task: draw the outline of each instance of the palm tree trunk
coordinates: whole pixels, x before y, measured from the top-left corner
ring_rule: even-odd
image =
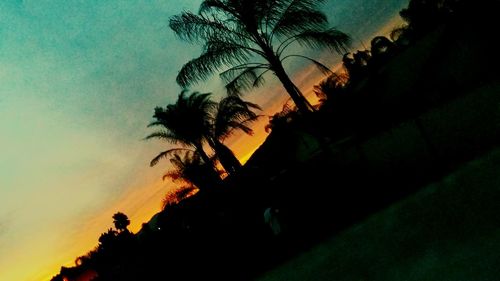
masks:
[[[204,192],[221,185],[221,178],[218,171],[209,157],[205,152],[201,144],[195,145],[197,151],[202,159],[205,163],[206,173],[201,173],[202,177],[199,181],[193,182],[200,190]]]
[[[279,57],[275,53],[272,47],[263,39],[259,33],[255,30],[254,34],[258,44],[265,54],[264,57],[270,64],[270,68],[274,73],[280,81],[296,105],[300,112],[304,113],[311,112],[315,111],[314,108],[304,96],[300,90],[291,80],[285,70]]]
[[[291,80],[287,74],[280,60],[274,55],[274,58],[269,60],[272,69],[294,102],[301,113],[316,111],[314,109],[314,108],[304,96],[300,90]]]
[[[208,144],[212,147],[216,154],[220,162],[224,169],[228,174],[232,174],[238,171],[242,166],[238,159],[237,159],[232,151],[225,145],[217,139],[210,139]]]
[[[215,139],[215,146],[214,148],[221,163],[221,164],[224,168],[229,174],[232,174],[236,172],[241,169],[242,166],[238,159],[237,159],[232,151],[225,145],[219,141]]]
[[[212,162],[208,156],[203,149],[202,145],[200,144],[195,144],[196,150],[200,155],[202,159],[207,165],[212,165],[211,161]]]

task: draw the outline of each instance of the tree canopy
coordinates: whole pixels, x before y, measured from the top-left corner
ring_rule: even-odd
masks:
[[[213,74],[219,72],[221,77],[226,83],[228,94],[234,95],[263,84],[265,74],[270,71],[274,73],[295,103],[300,111],[311,111],[312,107],[299,89],[290,79],[283,66],[285,60],[295,57],[301,58],[311,61],[323,71],[328,72],[328,67],[316,60],[303,55],[289,54],[287,48],[296,43],[309,48],[328,48],[339,53],[345,51],[349,41],[348,35],[334,28],[329,27],[326,15],[320,11],[319,6],[325,1],[297,0],[206,0],[201,3],[198,14],[186,12],[171,18],[170,26],[180,38],[190,42],[204,44],[202,54],[184,65],[177,76],[177,81],[180,86],[187,87],[196,82],[207,79]]]

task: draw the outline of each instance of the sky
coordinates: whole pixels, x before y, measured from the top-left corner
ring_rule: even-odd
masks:
[[[145,127],[151,120],[154,107],[173,103],[181,90],[174,81],[181,65],[200,54],[200,47],[179,41],[168,27],[168,18],[185,10],[196,11],[201,1],[161,0],[1,0],[0,6],[0,280],[21,281],[49,280],[63,266],[72,266],[76,257],[84,254],[96,246],[99,235],[112,226],[112,215],[118,211],[126,213],[132,221],[131,230],[135,231],[154,214],[160,210],[161,200],[173,183],[161,181],[161,176],[168,167],[167,162],[150,169],[149,161],[160,151],[168,147],[164,142],[143,140],[152,130]],[[332,25],[350,34],[356,47],[363,42],[366,46],[373,35],[386,33],[397,21],[397,12],[407,5],[408,0],[331,0],[325,2],[324,9]],[[287,97],[271,75],[264,87],[250,92],[244,97],[262,105],[268,115],[278,111]],[[267,136],[263,129],[268,118],[264,118],[256,125],[254,137],[243,136],[230,139],[228,143],[240,159],[246,159]],[[317,70],[298,62],[287,65],[294,80],[305,93],[321,78]],[[218,91],[214,96],[221,97],[221,84],[216,78],[207,83],[196,85],[191,89],[205,92]],[[325,52],[308,53],[332,66],[338,63],[338,56]]]

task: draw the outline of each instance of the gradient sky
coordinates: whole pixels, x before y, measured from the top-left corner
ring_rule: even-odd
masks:
[[[176,99],[180,89],[175,83],[175,76],[183,63],[199,54],[200,48],[177,40],[168,27],[168,18],[184,10],[196,10],[201,1],[161,0],[1,0],[0,5],[0,153],[0,280],[21,281],[49,280],[64,265],[71,266],[76,257],[84,254],[95,246],[100,233],[112,226],[112,214],[118,211],[126,212],[132,222],[131,228],[134,232],[160,208],[162,198],[172,184],[160,181],[167,164],[150,169],[148,162],[166,145],[156,141],[141,141],[151,131],[145,127],[151,118],[155,105],[165,106]],[[394,25],[397,12],[407,4],[408,0],[329,0],[324,9],[332,24],[353,36],[355,45]],[[263,89],[276,94],[262,99],[258,90],[248,94],[248,98],[264,106],[266,114],[276,112],[286,97],[270,75]],[[230,144],[240,158],[245,158],[264,140],[263,121],[256,127],[256,136],[231,139]],[[288,66],[294,69],[294,79],[306,93],[319,79],[318,73],[311,68],[301,69],[297,63]],[[192,88],[205,92],[219,89],[219,82],[215,80]],[[325,53],[315,53],[333,67],[339,58]]]

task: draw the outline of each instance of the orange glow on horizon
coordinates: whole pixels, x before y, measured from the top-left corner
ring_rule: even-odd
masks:
[[[54,266],[47,266],[36,280],[43,280],[48,281],[59,272],[61,266],[74,266],[74,261],[76,257],[83,255],[97,246],[99,235],[112,226],[112,215],[119,211],[128,215],[131,222],[129,228],[133,233],[137,233],[145,222],[149,221],[161,208],[161,202],[170,187],[168,183],[161,180],[161,176],[159,173],[156,180],[149,180],[146,184],[135,186],[129,186],[126,193],[113,200],[114,203],[109,206],[104,206],[95,216],[91,217],[81,225],[80,231],[72,239],[79,247],[70,249],[61,256],[52,258]],[[284,104],[288,98],[279,85],[266,89],[270,92],[282,92],[273,101],[265,100],[258,96],[256,103],[267,105],[262,117],[253,126],[254,134],[249,136],[242,133],[232,137],[227,141],[228,145],[233,151],[242,164],[246,163],[268,136],[264,129],[269,121],[268,116],[281,111]],[[327,77],[318,71],[315,66],[309,65],[294,75],[293,80],[312,104],[316,104],[320,101],[313,92],[313,87]],[[386,34],[393,27],[402,21],[397,16],[391,20],[381,30],[382,34]],[[342,64],[336,64],[332,68],[337,71]]]

